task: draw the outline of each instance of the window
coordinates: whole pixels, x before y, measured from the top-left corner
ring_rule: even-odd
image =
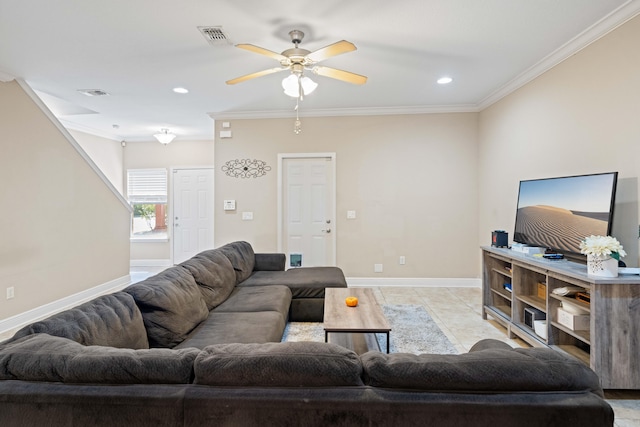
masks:
[[[167,209],[167,169],[132,169],[127,171],[127,198],[133,209],[133,217],[131,231],[131,239],[152,240],[164,240],[168,238],[166,221]]]

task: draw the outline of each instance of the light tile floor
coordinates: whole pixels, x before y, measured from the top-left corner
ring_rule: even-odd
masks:
[[[508,343],[514,347],[529,347],[523,340],[507,338],[505,329],[497,323],[490,320],[482,320],[482,297],[480,288],[438,288],[378,287],[373,289],[380,304],[415,304],[422,305],[429,313],[438,325],[460,352],[467,352],[474,343],[484,338],[494,338]],[[640,391],[607,391],[605,394],[608,402],[614,409],[616,427],[640,427]]]

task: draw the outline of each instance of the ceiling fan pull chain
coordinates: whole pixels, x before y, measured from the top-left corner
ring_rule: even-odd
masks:
[[[304,93],[302,85],[302,74],[301,74],[299,75],[298,76],[298,80],[297,78],[298,86],[299,96],[299,100],[303,100]]]
[[[301,121],[299,119],[299,112],[298,114],[299,108],[299,102],[300,101],[296,100],[296,105],[295,109],[296,113],[296,119],[294,123],[294,133],[297,135],[301,133],[302,131],[301,125]]]

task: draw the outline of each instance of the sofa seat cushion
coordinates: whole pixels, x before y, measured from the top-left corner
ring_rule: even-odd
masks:
[[[287,320],[283,314],[275,311],[253,312],[218,312],[214,310],[210,314],[207,320],[197,327],[187,339],[175,348],[193,347],[202,349],[209,345],[228,343],[256,343],[277,342],[281,340]]]
[[[249,344],[229,344],[208,346],[199,354],[194,365],[195,383],[215,386],[264,387],[317,387],[340,386],[358,386],[363,385],[361,378],[362,366],[357,355],[352,351],[334,344],[311,342],[287,342],[289,343]]]
[[[275,286],[251,287],[237,287],[229,298],[214,310],[216,312],[250,312],[273,311],[278,312],[286,316],[288,312],[292,297],[289,287],[273,285]]]
[[[149,341],[150,347],[173,347],[182,342],[191,331],[207,317],[209,312],[194,277],[185,269],[181,267],[172,267],[143,281],[127,287],[124,291],[132,295],[142,314]]]
[[[236,281],[236,273],[229,259],[220,251],[214,249],[202,252],[190,259],[180,264],[180,266],[188,270],[192,275],[201,292],[208,309],[211,310],[226,300],[235,287]]]
[[[412,389],[436,391],[489,392],[589,391],[601,393],[598,377],[593,371],[576,359],[564,355],[552,349],[540,348],[522,349],[488,349],[457,355],[422,354],[418,355],[401,353],[393,354],[385,354],[377,352],[369,352],[362,355],[365,384],[377,387]]]
[[[255,254],[252,247],[248,242],[242,241],[238,241],[227,244],[217,249],[216,249],[224,254],[230,261],[236,273],[236,284],[237,284],[247,279],[253,272],[255,264]]]
[[[284,285],[290,288],[294,299],[307,298],[324,298],[325,294],[325,288],[330,287],[347,287],[346,279],[341,269],[336,267],[303,267],[281,271],[256,271],[247,279],[238,285],[243,287],[248,286]]]
[[[41,334],[33,334],[0,346],[0,379],[5,380],[19,379],[29,381],[39,381],[75,383],[126,384],[164,384],[191,383],[194,360],[200,352],[196,349],[171,350],[167,349],[143,349],[137,350],[98,346],[84,346],[70,339]]]
[[[83,345],[98,345],[125,348],[140,349],[149,348],[149,344],[141,313],[131,295],[123,292],[118,292],[113,294],[101,296],[68,310],[55,314],[44,320],[33,323],[21,329],[13,337],[19,338],[36,333],[44,333],[55,336],[67,338]]]

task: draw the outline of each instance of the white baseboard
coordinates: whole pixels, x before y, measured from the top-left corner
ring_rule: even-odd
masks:
[[[474,287],[481,288],[481,280],[478,278],[365,278],[357,277],[355,278],[346,278],[348,287],[370,287],[374,286],[379,287]]]
[[[30,310],[8,318],[0,320],[0,334],[10,331],[18,329],[26,325],[47,317],[90,300],[98,296],[118,291],[130,284],[131,280],[130,275],[126,275],[100,285],[85,290]]]
[[[133,267],[170,267],[173,265],[170,259],[134,259],[130,261],[130,266]]]

